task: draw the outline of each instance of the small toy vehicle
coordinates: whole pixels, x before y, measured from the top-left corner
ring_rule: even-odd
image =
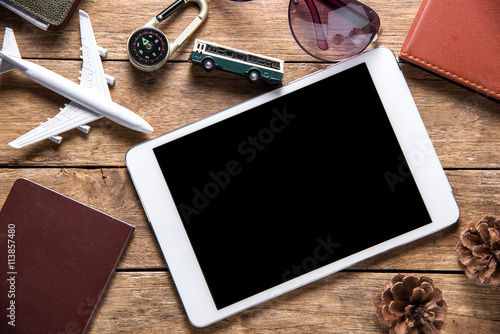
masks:
[[[207,72],[211,71],[215,68],[242,75],[247,76],[250,82],[254,83],[260,80],[276,84],[281,84],[283,75],[284,61],[279,59],[265,56],[221,45],[214,43],[196,39],[193,50],[188,60],[193,63],[200,63]]]

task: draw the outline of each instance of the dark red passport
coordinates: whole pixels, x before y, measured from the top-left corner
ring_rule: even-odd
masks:
[[[21,179],[15,182],[0,212],[0,333],[84,333],[87,328],[107,285],[114,273],[119,260],[132,234],[134,227],[27,180]]]

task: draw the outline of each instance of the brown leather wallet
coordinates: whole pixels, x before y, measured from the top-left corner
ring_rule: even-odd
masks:
[[[402,47],[399,59],[421,67],[494,99],[500,100],[500,0],[424,0],[418,12]]]

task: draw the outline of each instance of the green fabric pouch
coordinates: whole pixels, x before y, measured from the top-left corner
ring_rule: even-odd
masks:
[[[63,28],[72,12],[74,11],[79,0],[3,0],[6,2],[22,10],[28,14],[50,25],[47,29],[54,30],[59,30]]]

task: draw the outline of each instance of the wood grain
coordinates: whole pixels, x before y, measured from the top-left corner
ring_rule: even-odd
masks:
[[[378,328],[373,300],[376,294],[383,291],[384,284],[394,275],[387,273],[362,273],[358,272],[338,273],[243,312],[206,328],[195,328],[189,322],[183,310],[171,278],[167,272],[129,273],[121,273],[116,274],[100,306],[99,311],[92,324],[91,333],[150,333],[155,332],[172,333],[321,333],[387,333]],[[447,317],[443,328],[439,333],[498,333],[500,317],[496,310],[500,305],[498,298],[498,289],[481,287],[472,283],[466,278],[448,274],[430,275],[437,287],[441,288],[448,307]]]
[[[399,64],[448,178],[461,211],[461,217],[455,225],[433,235],[366,260],[346,270],[234,316],[204,329],[196,329],[188,321],[151,227],[147,220],[126,169],[125,154],[132,146],[276,88],[264,83],[250,84],[246,78],[219,71],[207,73],[200,67],[187,63],[195,37],[280,58],[285,60],[285,84],[329,66],[309,56],[295,43],[288,26],[288,2],[283,0],[257,0],[241,3],[224,0],[208,0],[209,14],[207,21],[185,43],[161,70],[151,73],[139,72],[128,63],[125,47],[129,34],[169,4],[155,1],[82,0],[79,7],[90,15],[98,44],[108,50],[108,57],[102,61],[105,72],[116,77],[116,85],[110,88],[112,99],[138,113],[154,126],[155,132],[149,135],[136,133],[105,119],[91,123],[92,129],[88,136],[74,130],[66,132],[61,146],[47,140],[16,151],[6,144],[55,114],[67,100],[34,83],[16,71],[0,74],[0,206],[4,202],[14,181],[19,178],[29,179],[135,226],[136,230],[115,275],[93,320],[89,333],[385,333],[377,326],[373,297],[396,272],[418,272],[431,276],[443,290],[449,307],[447,320],[441,333],[500,333],[500,288],[479,286],[467,279],[458,263],[454,248],[460,233],[468,222],[490,214],[500,216],[500,105],[446,80],[407,64]],[[62,32],[44,32],[23,21],[7,10],[0,8],[0,32],[7,26],[14,30],[21,55],[76,82],[81,68],[79,22],[76,14]],[[365,0],[381,17],[383,31],[374,46],[387,46],[397,56],[422,0]],[[197,14],[197,6],[189,6],[160,25],[170,40],[175,39]],[[323,98],[333,100],[331,113],[349,112],[348,106],[337,105],[334,94]],[[346,145],[355,140],[349,124],[344,124]]]
[[[17,72],[8,72],[0,77],[0,110],[2,117],[0,121],[0,145],[0,164],[33,165],[124,166],[126,152],[132,146],[263,93],[276,87],[262,83],[251,86],[245,78],[220,71],[207,73],[200,67],[185,63],[168,63],[169,73],[143,73],[132,68],[128,62],[105,62],[104,70],[118,78],[110,93],[115,101],[126,106],[146,119],[155,128],[155,132],[149,135],[137,133],[105,119],[91,123],[92,130],[87,136],[75,129],[63,134],[63,143],[59,146],[47,140],[18,150],[12,149],[6,144],[55,114],[68,101],[54,93],[34,83]],[[494,127],[488,125],[498,123],[500,119],[500,104],[474,94],[457,85],[444,80],[406,64],[401,64],[402,68],[423,120],[444,168],[498,168],[500,161],[500,152],[496,149],[500,144],[500,136]],[[77,61],[58,62],[44,60],[37,63],[76,81],[81,64]],[[285,65],[287,83],[326,67],[324,64],[294,63]],[[344,130],[348,139],[350,126],[346,126]]]
[[[166,269],[166,265],[158,246],[153,232],[146,218],[127,172],[125,168],[97,168],[10,168],[0,169],[0,204],[3,204],[12,185],[17,178],[25,178],[40,184],[82,203],[137,227],[127,250],[118,268],[139,270]],[[357,270],[410,271],[461,271],[454,248],[459,239],[459,235],[469,221],[479,219],[488,214],[495,215],[500,206],[500,170],[460,170],[446,172],[461,211],[461,217],[456,224],[438,233],[366,260],[352,267]],[[361,227],[364,222],[360,221]]]

